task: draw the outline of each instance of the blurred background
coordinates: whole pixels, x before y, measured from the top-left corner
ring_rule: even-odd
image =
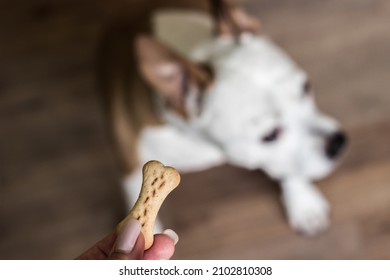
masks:
[[[180,239],[174,259],[390,259],[390,54],[390,2],[386,0],[289,0],[248,0],[240,2],[261,19],[265,33],[284,49],[309,73],[320,108],[343,124],[350,138],[350,144],[346,156],[335,173],[318,184],[332,205],[332,224],[330,230],[320,236],[307,239],[295,234],[287,224],[279,198],[277,184],[271,181],[260,171],[249,171],[229,166],[221,166],[204,172],[183,175],[181,188],[162,207],[162,221],[179,233]],[[123,2],[130,11],[133,4],[141,1],[99,0],[1,0],[0,6],[0,259],[72,259],[110,232],[127,212],[120,188],[120,174],[107,133],[96,87],[95,74],[96,50],[102,29],[111,17],[123,9]]]

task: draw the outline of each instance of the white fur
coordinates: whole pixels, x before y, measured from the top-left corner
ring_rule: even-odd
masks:
[[[271,177],[281,182],[282,198],[290,225],[296,230],[308,235],[313,235],[325,229],[328,225],[329,206],[326,200],[311,181],[326,176],[334,168],[334,162],[326,158],[324,152],[325,136],[338,130],[338,123],[319,112],[311,95],[303,95],[303,85],[307,78],[305,73],[282,51],[266,37],[243,34],[239,45],[229,38],[211,39],[195,49],[192,54],[194,60],[210,63],[214,68],[216,75],[214,85],[208,90],[200,116],[193,114],[188,122],[169,112],[164,113],[167,124],[161,127],[146,128],[140,137],[139,154],[142,163],[155,158],[184,172],[203,170],[226,162],[250,169],[262,169]],[[130,196],[139,193],[135,186],[140,186],[140,171],[137,171],[125,184]],[[282,131],[280,138],[275,142],[264,143],[261,139],[276,127],[280,127]],[[189,101],[188,106],[194,110],[193,102]]]
[[[222,147],[229,161],[237,165],[251,169],[261,168],[273,178],[282,181],[282,200],[285,206],[289,222],[294,229],[311,236],[327,228],[329,207],[323,196],[309,181],[325,177],[332,169],[335,163],[326,158],[324,153],[325,135],[339,130],[336,122],[320,113],[315,106],[312,96],[303,94],[303,86],[307,78],[304,72],[285,54],[265,36],[245,35],[238,46],[232,39],[212,40],[194,51],[194,56],[197,60],[211,62],[217,74],[215,85],[211,90],[202,115],[197,124]],[[270,143],[265,143],[260,140],[275,127],[281,127],[282,133],[278,140]]]

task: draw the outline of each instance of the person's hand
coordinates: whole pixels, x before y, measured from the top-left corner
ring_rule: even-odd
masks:
[[[166,230],[161,234],[156,234],[154,237],[154,243],[148,250],[144,251],[144,238],[142,233],[140,232],[141,228],[140,222],[132,218],[124,227],[120,235],[118,237],[115,232],[110,234],[97,243],[77,258],[79,260],[150,260],[169,259],[173,255],[178,238],[177,234],[171,230]]]

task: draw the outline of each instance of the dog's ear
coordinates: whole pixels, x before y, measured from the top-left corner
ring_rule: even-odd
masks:
[[[211,80],[210,74],[202,67],[182,57],[166,46],[152,37],[141,35],[136,38],[135,45],[136,56],[138,63],[139,70],[143,78],[166,102],[169,106],[182,116],[186,116],[185,99],[190,89],[196,88],[199,91],[203,91],[204,89]]]
[[[245,10],[239,7],[236,7],[224,5],[218,8],[214,8],[215,31],[217,36],[230,37],[237,37],[243,33],[249,33],[256,34],[260,33],[261,29],[261,23],[258,19],[253,16],[249,15]]]

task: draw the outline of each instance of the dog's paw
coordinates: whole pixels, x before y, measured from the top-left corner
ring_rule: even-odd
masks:
[[[295,192],[283,193],[282,197],[286,210],[289,223],[291,227],[300,233],[307,236],[313,236],[326,230],[329,225],[329,204],[319,191],[314,187],[309,187]]]

